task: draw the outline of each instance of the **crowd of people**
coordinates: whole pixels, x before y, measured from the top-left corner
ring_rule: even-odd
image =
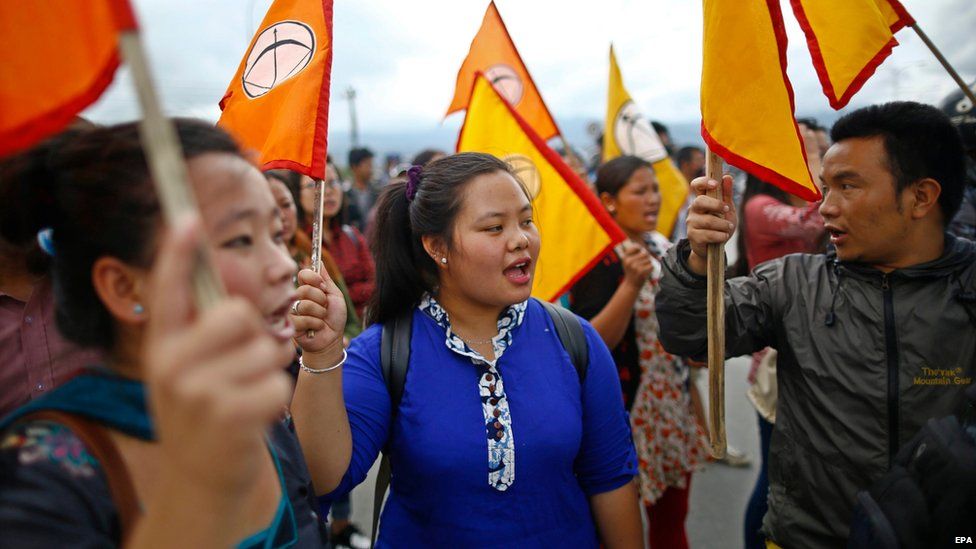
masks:
[[[811,173],[818,177],[824,200],[808,204],[753,174],[706,179],[704,149],[673,144],[664,125],[654,124],[692,190],[672,236],[656,231],[662,196],[652,164],[631,155],[589,165],[572,149],[561,152],[627,237],[573,284],[561,308],[530,297],[542,237],[534,223],[531,195],[508,164],[488,154],[424,150],[408,166],[391,156],[378,177],[370,149],[351,149],[344,178],[329,157],[320,219],[315,219],[315,180],[283,169],[261,173],[226,133],[202,121],[174,120],[200,212],[169,226],[163,222],[136,124],[102,127],[80,120],[61,134],[0,164],[0,545],[13,547],[108,546],[370,547],[371,539],[351,521],[349,495],[381,456],[392,472],[376,547],[689,547],[685,526],[693,477],[709,460],[707,429],[695,380],[706,351],[706,249],[737,236],[737,258],[725,287],[727,357],[751,355],[749,400],[757,410],[760,468],[740,534],[747,548],[877,546],[887,539],[919,539],[937,547],[976,528],[976,384],[976,218],[976,118],[912,102],[896,102],[853,110],[828,129],[807,118],[798,124]],[[199,257],[207,257],[228,297],[208,309],[195,307],[192,270]],[[910,500],[924,511],[902,522],[889,512]],[[891,492],[913,478],[922,485],[915,500]],[[322,250],[312,249],[313,224],[322,228]],[[937,427],[948,451],[924,437]],[[322,255],[322,270],[312,269],[313,251]],[[718,185],[722,200],[705,196]]]

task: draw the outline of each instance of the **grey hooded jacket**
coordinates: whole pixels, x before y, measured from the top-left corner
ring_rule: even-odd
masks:
[[[785,548],[844,547],[856,494],[885,473],[900,445],[908,441],[927,420],[961,412],[967,404],[963,392],[976,378],[976,243],[946,235],[946,252],[935,261],[885,274],[863,265],[840,262],[833,256],[794,254],[759,265],[750,276],[729,279],[725,287],[727,357],[749,354],[768,346],[779,350],[777,369],[779,398],[776,425],[769,452],[769,509],[763,524],[768,537]],[[702,358],[707,350],[705,280],[687,269],[688,243],[684,240],[665,257],[665,271],[656,301],[661,343],[669,353]]]

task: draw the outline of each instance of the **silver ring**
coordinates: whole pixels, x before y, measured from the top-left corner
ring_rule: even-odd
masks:
[[[298,314],[299,316],[298,309],[299,303],[302,301],[298,300],[297,301],[296,300],[291,308],[293,314],[297,316]]]

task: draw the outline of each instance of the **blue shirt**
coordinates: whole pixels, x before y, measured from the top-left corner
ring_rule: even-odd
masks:
[[[391,421],[391,401],[381,371],[380,348],[382,325],[374,325],[352,341],[343,371],[344,396],[352,433],[353,451],[350,466],[339,487],[323,501],[347,492],[362,481],[388,440],[393,474],[389,496],[381,520],[378,547],[455,546],[596,547],[598,543],[587,497],[622,487],[636,475],[636,459],[614,364],[605,345],[591,326],[583,321],[589,352],[589,366],[583,387],[547,313],[540,304],[530,299],[523,322],[512,330],[511,344],[495,364],[504,378],[515,437],[518,470],[516,482],[503,492],[486,483],[487,443],[479,384],[481,374],[470,358],[450,350],[445,343],[445,330],[424,312],[414,310],[410,361],[402,399],[395,421]]]

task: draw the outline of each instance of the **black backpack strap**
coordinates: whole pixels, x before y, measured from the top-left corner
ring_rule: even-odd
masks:
[[[409,361],[412,331],[413,309],[411,308],[408,312],[383,325],[381,340],[381,364],[383,377],[388,389],[391,401],[391,418],[395,418],[402,398]],[[379,519],[385,496],[391,480],[391,468],[387,449],[384,447],[375,487],[372,529],[372,544],[377,540]]]
[[[546,301],[538,300],[551,318],[563,347],[567,350],[579,377],[581,387],[585,380],[589,363],[588,346],[582,326],[578,317],[570,311]]]

